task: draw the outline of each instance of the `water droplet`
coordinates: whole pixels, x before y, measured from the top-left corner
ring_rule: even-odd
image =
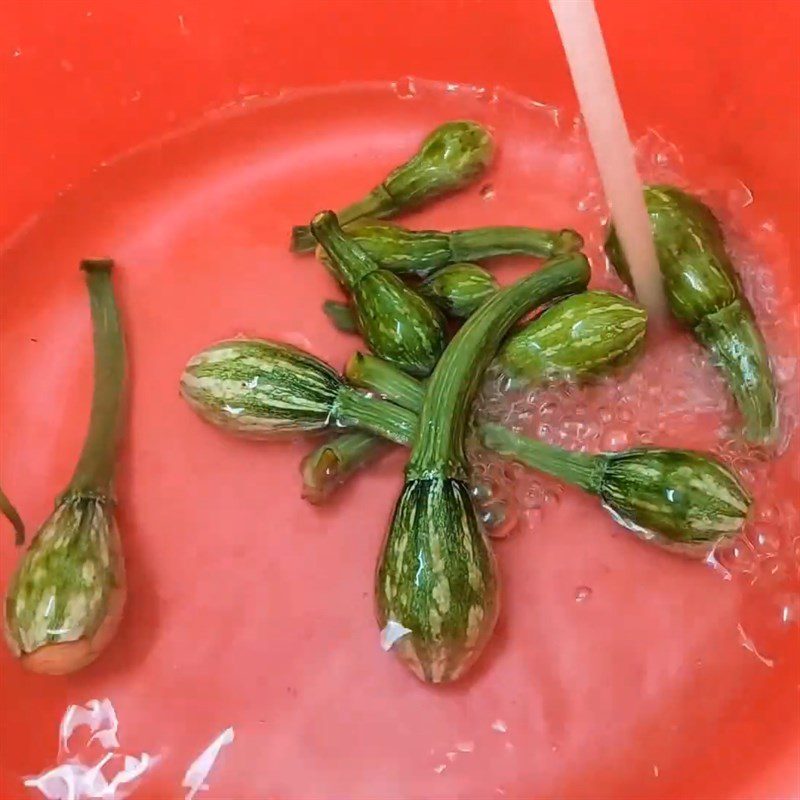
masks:
[[[499,100],[499,95],[496,87],[489,88],[483,87],[479,87],[475,89],[475,95],[478,100],[485,103],[496,104]]]
[[[780,620],[782,624],[789,626],[797,626],[800,622],[800,594],[792,593],[783,596],[780,605]]]
[[[19,58],[23,53],[23,52],[22,48],[18,47],[16,47],[12,52],[12,57],[17,58]]]
[[[606,451],[617,451],[622,450],[628,447],[629,439],[627,431],[619,429],[611,429],[603,434],[601,441],[601,450]]]
[[[401,99],[413,99],[417,94],[417,88],[415,79],[409,76],[405,76],[393,82],[392,87],[397,97]]]
[[[591,598],[593,591],[590,587],[586,586],[581,586],[576,589],[575,596],[575,600],[577,603],[581,603],[585,602]]]
[[[496,719],[492,724],[492,730],[501,733],[506,733],[508,729],[505,721],[501,719]]]
[[[436,774],[441,774],[446,770],[447,766],[448,765],[443,763],[434,767],[433,770]]]
[[[454,746],[458,752],[465,753],[470,753],[474,751],[475,747],[474,741],[465,741],[459,742]]]
[[[486,201],[494,199],[495,195],[495,190],[493,184],[485,184],[480,188],[479,194],[482,199]]]

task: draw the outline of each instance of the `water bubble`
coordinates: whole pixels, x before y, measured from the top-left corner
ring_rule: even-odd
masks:
[[[515,506],[510,503],[501,503],[495,502],[479,513],[479,517],[485,528],[488,536],[494,539],[498,539],[505,538],[510,535],[517,526],[518,518],[518,514]]]
[[[491,500],[493,496],[493,488],[489,483],[483,482],[475,482],[470,489],[470,493],[476,503],[485,503]],[[473,471],[477,468],[477,464],[473,466]]]
[[[396,96],[401,99],[411,99],[417,96],[417,88],[415,79],[409,76],[405,76],[392,83],[392,88]]]
[[[715,557],[719,563],[732,574],[747,574],[752,573],[756,565],[756,560],[753,552],[745,540],[738,540],[731,545],[715,552]]]
[[[763,555],[770,554],[775,554],[780,550],[781,540],[780,532],[771,527],[760,527],[752,533],[750,538],[759,554]]]
[[[586,586],[581,586],[576,589],[575,594],[575,600],[577,603],[581,603],[585,602],[591,598],[593,591],[590,587]]]

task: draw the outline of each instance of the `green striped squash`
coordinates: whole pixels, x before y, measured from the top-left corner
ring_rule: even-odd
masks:
[[[491,162],[494,154],[494,143],[488,130],[477,123],[465,120],[456,120],[439,125],[424,139],[419,148],[409,159],[391,171],[384,181],[359,200],[342,209],[337,215],[343,225],[365,218],[389,218],[444,194],[458,190],[476,179]],[[290,248],[296,252],[313,251],[316,243],[309,226],[295,226],[292,231]]]
[[[461,480],[436,477],[407,481],[396,505],[383,556],[379,563],[376,580],[377,619],[382,628],[394,621],[408,631],[394,646],[395,652],[421,680],[436,683],[454,680],[466,671],[478,657],[495,625],[499,604],[495,561],[490,547],[479,526],[467,487]]]
[[[700,199],[672,186],[648,186],[644,193],[666,297],[673,316],[692,331],[697,339],[710,351],[713,359],[724,375],[744,419],[744,435],[752,444],[771,445],[776,439],[779,420],[776,391],[765,343],[749,304],[742,291],[738,275],[726,250],[722,228],[712,212]],[[620,276],[631,287],[630,269],[612,226],[606,245],[607,255]]]
[[[511,378],[527,382],[538,382],[567,379],[578,380],[605,373],[612,368],[630,361],[640,350],[644,342],[647,324],[647,314],[644,308],[616,294],[600,291],[591,291],[569,297],[551,306],[537,318],[509,336],[498,354],[496,365]]]
[[[323,361],[291,345],[260,339],[234,339],[220,342],[205,349],[190,359],[181,377],[180,388],[182,396],[202,418],[221,428],[253,438],[267,438],[283,433],[299,433],[323,429],[328,426],[333,406],[342,383],[336,371]]]
[[[741,531],[749,510],[751,499],[731,473],[715,460],[701,454],[689,451],[643,448],[638,448],[617,454],[606,454],[607,462],[603,473],[599,495],[618,521],[627,526],[657,532],[677,543],[713,542]]]
[[[103,498],[67,494],[41,528],[22,559],[9,586],[5,603],[5,632],[7,641],[15,655],[21,656],[32,653],[45,646],[92,638],[107,617],[114,590],[124,591],[124,566],[117,527],[111,511],[112,503]]]

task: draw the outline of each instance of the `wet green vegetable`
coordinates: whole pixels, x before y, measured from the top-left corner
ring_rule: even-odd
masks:
[[[364,217],[389,218],[435,198],[462,188],[476,179],[493,160],[494,144],[488,131],[477,123],[469,121],[452,121],[439,126],[427,136],[416,153],[406,162],[393,170],[386,179],[363,198],[340,211],[338,215],[342,225]],[[292,230],[291,249],[296,252],[306,252],[314,249],[316,243],[308,226],[297,226]]]
[[[649,540],[654,539],[665,545],[689,548],[708,545],[737,534],[745,523],[751,503],[751,498],[732,472],[711,457],[696,452],[653,448],[638,448],[623,452],[594,455],[571,452],[516,434],[498,425],[485,425],[482,429],[483,442],[488,448],[528,466],[559,478],[599,497],[617,522]]]
[[[534,320],[510,335],[499,351],[495,365],[516,383],[540,383],[548,381],[571,380],[581,381],[597,375],[605,374],[615,367],[628,363],[640,352],[645,340],[647,317],[645,309],[619,295],[601,291],[591,291],[574,295],[553,305]]]
[[[650,186],[645,189],[645,198],[670,311],[682,324],[691,329],[697,338],[709,351],[724,375],[744,418],[746,438],[754,444],[770,444],[777,434],[778,420],[776,391],[765,344],[750,307],[742,291],[738,276],[725,249],[722,229],[710,209],[695,197],[671,186]],[[630,270],[612,227],[606,246],[609,258],[622,278],[631,286]]]
[[[73,477],[56,504],[56,509],[36,534],[9,584],[4,605],[5,637],[13,653],[32,671],[55,674],[75,671],[93,661],[113,636],[120,620],[125,594],[124,567],[115,520],[112,484],[118,437],[123,410],[125,359],[123,338],[111,280],[112,261],[106,260],[82,261],[90,296],[95,350],[94,391],[89,429]]]
[[[466,319],[500,288],[492,274],[476,264],[464,263],[450,265],[434,272],[416,288],[419,294],[427,298],[449,317],[456,319]],[[323,303],[323,311],[337,329],[346,333],[357,333],[358,329],[355,314],[350,304],[339,301],[328,300]]]
[[[429,275],[419,286],[419,292],[431,300],[449,317],[457,319],[466,319],[499,290],[499,285],[493,275],[478,265],[464,262],[449,265],[437,270]]]
[[[358,334],[358,325],[356,317],[352,307],[349,303],[343,301],[327,300],[323,302],[323,311],[335,328],[343,333],[354,334]]]
[[[534,384],[559,380],[582,381],[605,374],[614,368],[631,361],[641,349],[645,337],[647,316],[645,310],[625,298],[606,292],[591,291],[575,294],[552,305],[533,321],[523,325],[506,339],[493,363],[493,368],[501,372],[518,384]],[[344,375],[349,383],[375,393],[405,408],[419,412],[424,395],[423,384],[374,356],[357,353],[348,362]],[[348,433],[342,437],[342,457],[338,462],[343,481],[357,470],[359,458],[371,459],[384,449],[378,441],[374,442],[374,451],[361,441],[358,448],[346,446]],[[310,473],[318,484],[325,479],[318,473]]]
[[[312,221],[312,231],[350,294],[359,330],[372,351],[411,374],[422,377],[430,373],[444,349],[446,342],[445,324],[441,313],[428,301],[404,284],[402,280],[392,273],[380,268],[356,243],[344,236],[333,212],[321,212]]]
[[[379,266],[398,274],[425,277],[435,271],[452,264],[476,261],[493,257],[516,254],[547,258],[580,250],[583,245],[582,237],[575,230],[567,229],[558,231],[518,226],[496,226],[446,232],[427,230],[409,230],[394,224],[363,218],[346,226],[345,231]]]
[[[304,458],[301,464],[301,475],[303,482],[302,497],[313,504],[322,504],[338,486],[345,482],[351,473],[372,463],[390,448],[388,442],[366,431],[355,430],[340,434],[318,447],[314,451]]]
[[[239,338],[214,344],[189,360],[181,378],[180,390],[183,397],[202,419],[228,432],[251,438],[262,439],[324,431],[334,427],[362,427],[379,436],[398,442],[407,442],[416,426],[416,417],[402,408],[388,418],[373,399],[344,384],[340,375],[327,363],[300,349],[287,344],[268,340]]]
[[[466,482],[468,469],[464,447],[464,434],[469,409],[483,373],[506,332],[522,314],[556,297],[585,289],[589,276],[589,264],[582,255],[557,258],[551,265],[499,292],[471,317],[459,331],[439,361],[430,380],[420,413],[418,431],[406,470],[406,481],[396,505],[378,564],[375,593],[379,625],[384,629],[400,626],[406,632],[392,646],[401,659],[421,679],[436,683],[454,680],[465,673],[481,653],[494,628],[498,610],[498,587],[494,558],[478,522]]]

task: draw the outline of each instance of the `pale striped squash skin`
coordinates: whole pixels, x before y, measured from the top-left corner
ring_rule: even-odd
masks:
[[[269,438],[278,435],[322,430],[329,424],[332,408],[342,383],[336,371],[319,359],[291,345],[260,339],[234,339],[217,343],[200,352],[188,362],[181,378],[180,388],[182,396],[203,419],[230,432],[253,438]]]
[[[68,495],[61,500],[54,512],[41,528],[18,565],[7,592],[4,615],[6,639],[15,655],[31,653],[46,645],[75,641],[81,638],[91,638],[107,616],[112,592],[124,586],[124,563],[122,559],[119,536],[113,514],[113,502],[101,497],[77,495]]]
[[[647,325],[647,314],[644,308],[623,297],[609,292],[593,291],[571,296],[553,305],[534,320],[509,336],[497,356],[497,364],[509,377],[530,382],[553,380],[579,380],[602,374],[615,367],[629,362],[641,349],[644,343]]]
[[[466,671],[477,658],[494,629],[499,609],[497,574],[494,556],[477,520],[466,484],[459,480],[436,476],[407,481],[397,502],[378,565],[376,580],[376,607],[381,629],[391,620],[412,631],[393,646],[395,651],[421,681],[436,683],[454,680]]]
[[[729,470],[705,455],[688,451],[639,448],[617,454],[606,454],[607,463],[602,476],[599,494],[605,504],[625,524],[658,532],[674,542],[710,542],[735,535],[741,530],[747,518],[751,499]]]

